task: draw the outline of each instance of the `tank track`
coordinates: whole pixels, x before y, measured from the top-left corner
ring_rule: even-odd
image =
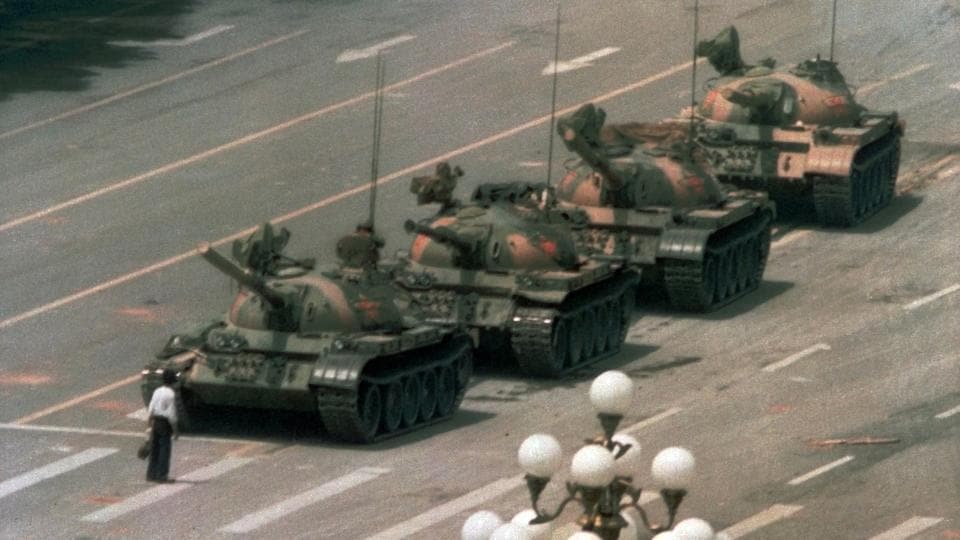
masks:
[[[368,363],[355,390],[325,387],[316,389],[318,411],[325,429],[330,436],[342,442],[369,444],[404,434],[445,420],[457,411],[463,399],[472,371],[473,356],[470,339],[465,335],[425,349],[418,349],[394,356],[371,359]],[[371,374],[368,368],[375,363],[386,368]]]
[[[756,289],[761,282],[770,248],[770,224],[773,217],[767,212],[758,212],[751,217],[715,233],[709,238],[703,258],[699,261],[671,259],[662,260],[663,283],[671,305],[676,308],[690,311],[703,312],[711,311],[730,303]]]
[[[865,147],[857,155],[849,177],[817,176],[813,178],[813,200],[819,222],[826,226],[851,227],[861,222],[889,204],[894,195],[900,152],[900,137],[896,134],[891,134]]]
[[[630,279],[622,276],[611,283],[605,283],[579,292],[559,307],[521,306],[516,310],[510,329],[510,345],[520,370],[525,375],[548,377],[556,377],[619,352],[626,335],[634,305],[635,285]]]

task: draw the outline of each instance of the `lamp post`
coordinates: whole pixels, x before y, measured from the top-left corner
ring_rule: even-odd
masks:
[[[674,528],[677,513],[695,469],[695,461],[690,451],[677,447],[666,448],[657,454],[651,466],[651,474],[661,488],[660,494],[667,510],[667,520],[664,524],[652,523],[640,503],[642,488],[633,484],[634,474],[640,467],[640,444],[634,437],[616,431],[624,415],[630,409],[635,391],[634,382],[621,371],[606,371],[596,378],[590,386],[589,397],[602,427],[602,434],[588,440],[573,456],[570,468],[570,480],[565,483],[566,495],[552,512],[541,508],[540,497],[551,479],[561,468],[563,459],[560,444],[553,436],[541,433],[529,436],[518,449],[518,461],[523,470],[532,505],[530,509],[517,515],[511,524],[503,524],[495,514],[485,511],[474,514],[463,524],[463,540],[484,540],[500,538],[543,538],[548,534],[553,522],[570,502],[577,502],[582,510],[576,522],[581,531],[569,538],[616,540],[622,531],[635,526],[620,513],[631,508],[636,510],[644,527],[654,535]],[[671,538],[715,540],[716,536],[704,520],[690,519],[677,524],[679,534]],[[523,535],[512,528],[517,525],[527,526]],[[710,534],[703,537],[704,529],[697,527],[705,524]]]

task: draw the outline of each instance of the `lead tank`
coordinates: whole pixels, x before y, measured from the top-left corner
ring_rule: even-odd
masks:
[[[193,334],[175,334],[142,372],[142,393],[147,404],[165,369],[173,369],[178,375],[177,403],[181,424],[188,430],[193,415],[211,406],[232,406],[257,409],[297,411],[318,416],[326,431],[335,439],[363,444],[411,431],[450,417],[459,407],[471,373],[472,350],[469,336],[458,328],[425,323],[415,299],[393,284],[392,274],[377,265],[380,242],[369,227],[359,226],[356,232],[341,239],[337,246],[340,265],[317,272],[310,260],[293,260],[282,254],[290,232],[276,233],[267,223],[245,241],[236,241],[232,252],[239,265],[216,252],[209,244],[200,244],[199,253],[210,264],[242,285],[224,318]]]
[[[567,163],[568,171],[557,188],[557,197],[562,205],[583,209],[590,224],[578,233],[579,244],[592,253],[626,258],[629,264],[641,269],[645,286],[664,293],[673,307],[693,311],[710,311],[741,297],[760,286],[769,250],[771,225],[776,207],[762,192],[730,189],[720,184],[699,162],[697,150],[685,142],[687,127],[671,123],[630,123],[605,125],[605,111],[587,103],[576,111],[557,120],[557,129],[567,148],[581,158]]]
[[[613,260],[588,259],[578,255],[571,229],[585,224],[583,216],[572,210],[551,208],[542,192],[530,186],[518,184],[485,185],[478,189],[470,203],[461,203],[451,197],[459,171],[441,163],[435,176],[414,178],[411,188],[420,204],[441,203],[438,215],[416,222],[409,219],[404,226],[414,237],[402,271],[398,273],[398,282],[426,309],[428,322],[448,326],[466,325],[473,336],[482,360],[493,356],[511,358],[526,375],[553,377],[620,351],[632,312],[638,274]]]
[[[904,124],[895,112],[870,111],[856,102],[853,92],[834,62],[816,57],[785,69],[776,69],[774,60],[766,59],[755,65],[747,65],[740,57],[738,32],[731,25],[713,39],[698,43],[697,54],[707,58],[720,75],[695,111],[704,121],[699,125],[697,137],[720,180],[744,187],[768,190],[779,204],[794,206],[813,205],[819,222],[825,225],[845,227],[855,225],[889,204],[894,195]]]

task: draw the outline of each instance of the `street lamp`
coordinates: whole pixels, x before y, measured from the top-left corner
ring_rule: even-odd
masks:
[[[660,494],[666,506],[668,518],[665,524],[651,523],[640,503],[641,487],[633,485],[634,472],[640,469],[640,444],[633,436],[615,432],[625,413],[630,409],[636,386],[627,375],[618,371],[606,371],[596,378],[590,386],[589,396],[604,433],[587,441],[573,456],[570,468],[570,481],[565,482],[567,494],[553,512],[540,508],[540,497],[550,480],[562,467],[562,451],[558,441],[549,434],[534,434],[524,440],[518,451],[518,461],[525,474],[526,484],[531,497],[532,509],[519,513],[509,524],[505,524],[493,513],[484,510],[471,516],[463,526],[462,540],[496,540],[500,538],[546,538],[554,521],[569,503],[576,501],[583,510],[576,522],[581,531],[569,538],[576,540],[617,540],[622,531],[635,531],[635,524],[620,512],[632,508],[636,510],[644,527],[654,535],[668,531],[674,535],[666,539],[718,540],[707,523],[696,518],[677,523],[678,535],[673,530],[677,511],[684,497],[695,468],[695,461],[690,451],[677,447],[666,448],[657,454],[651,466],[652,476],[661,487]]]

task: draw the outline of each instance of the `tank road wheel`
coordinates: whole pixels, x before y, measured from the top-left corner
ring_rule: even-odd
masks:
[[[467,347],[457,358],[456,371],[456,395],[453,407],[454,411],[458,409],[463,399],[471,377],[473,372],[473,357],[472,348]]]
[[[622,310],[619,298],[614,298],[607,302],[606,307],[606,319],[603,331],[606,337],[607,344],[606,347],[609,351],[618,351],[621,343],[620,338],[622,334]]]
[[[368,442],[372,441],[376,434],[380,424],[383,408],[380,389],[376,384],[362,384],[360,392],[358,406],[358,420],[357,425],[358,431],[356,439],[363,442]]]
[[[595,321],[595,350],[598,355],[606,353],[609,349],[608,338],[608,329],[610,325],[610,317],[608,307],[604,302],[593,308]]]
[[[585,358],[585,342],[587,337],[579,315],[571,319],[571,324],[569,328],[567,345],[568,344],[566,359],[566,366],[571,367],[580,363]]]
[[[617,340],[620,343],[624,343],[631,324],[636,298],[638,292],[637,288],[631,287],[622,294],[619,301],[620,313],[620,334]]]
[[[744,266],[744,272],[745,288],[751,289],[758,285],[759,281],[757,275],[757,268],[759,264],[760,254],[758,250],[759,240],[755,237],[750,237],[744,244],[743,254]]]
[[[748,239],[739,243],[736,247],[737,287],[738,292],[747,291],[751,284],[750,280],[752,273],[752,253],[750,246],[752,239]]]
[[[569,321],[561,316],[557,316],[552,329],[551,338],[551,350],[549,371],[555,375],[562,372],[569,362],[569,340],[570,336],[569,327]]]
[[[384,432],[389,433],[395,431],[399,428],[404,407],[403,398],[403,386],[399,380],[382,385],[383,403],[383,424]]]
[[[587,362],[591,360],[598,354],[597,347],[597,333],[598,328],[596,316],[592,308],[586,307],[579,315],[580,324],[584,330],[585,334],[583,353],[581,358],[581,362]]]
[[[412,374],[402,378],[403,396],[402,423],[406,427],[412,426],[416,423],[421,407],[421,391],[422,385],[417,374]]]
[[[423,372],[419,379],[421,387],[420,392],[419,416],[424,421],[428,421],[436,414],[438,393],[437,378],[433,369],[428,369]]]
[[[438,368],[437,376],[437,406],[436,408],[437,416],[442,417],[446,416],[452,413],[455,403],[457,393],[456,384],[456,375],[453,368],[448,365]]]

